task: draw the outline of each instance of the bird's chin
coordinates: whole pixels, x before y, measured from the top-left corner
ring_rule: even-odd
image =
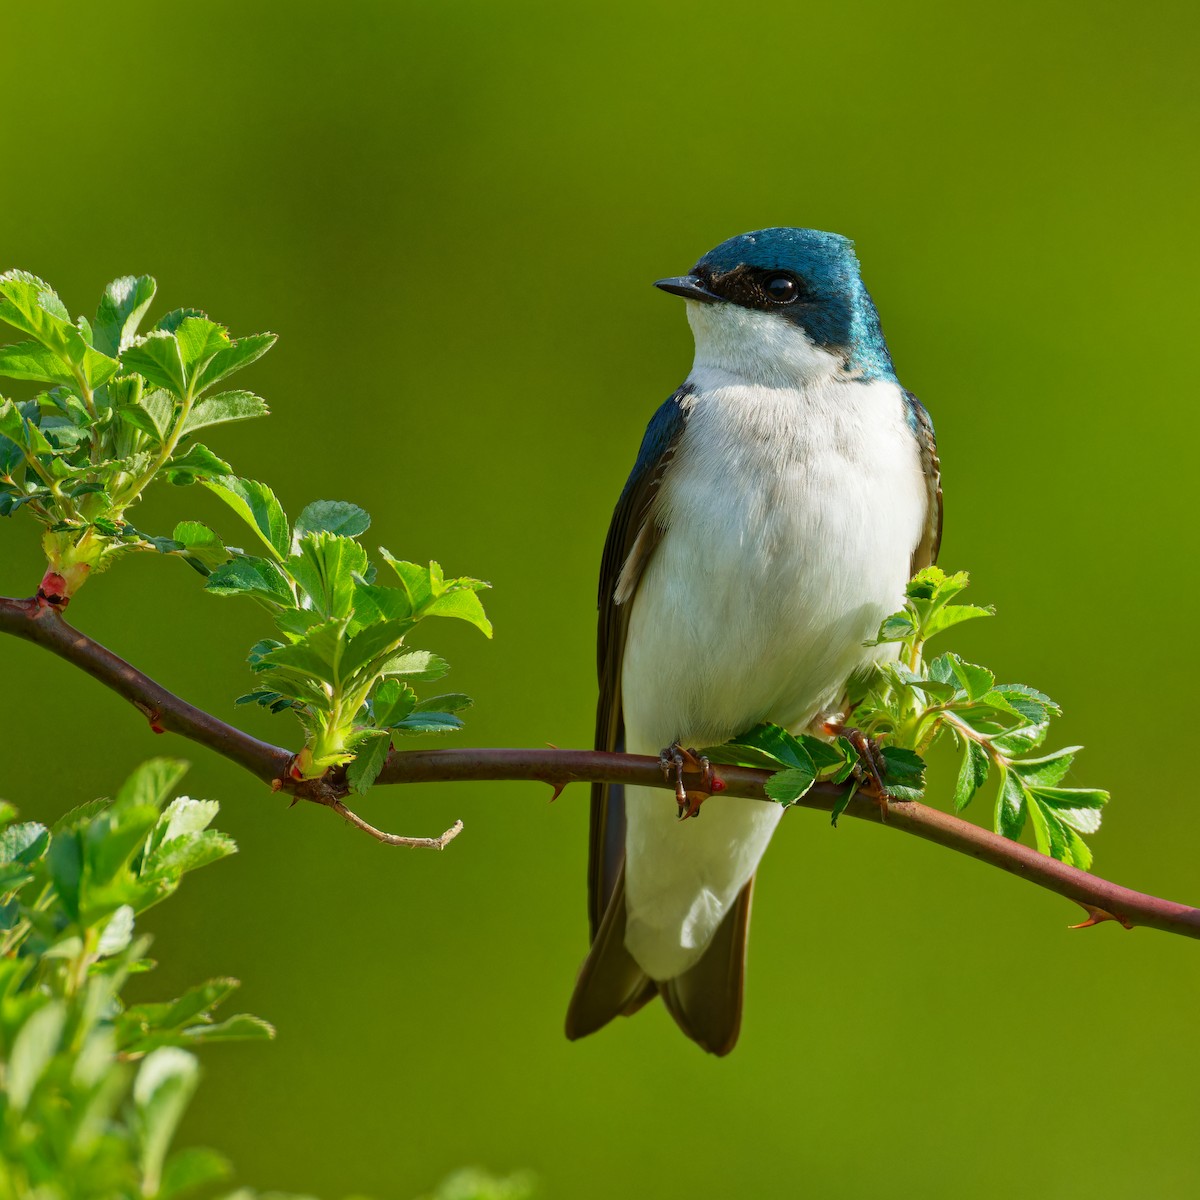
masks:
[[[806,386],[834,376],[841,370],[841,359],[815,344],[801,327],[777,314],[753,310],[729,303],[711,304],[690,302],[685,306],[696,344],[695,368],[717,370],[746,383],[787,387]]]

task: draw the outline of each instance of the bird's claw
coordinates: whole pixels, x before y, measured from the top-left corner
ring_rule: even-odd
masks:
[[[680,820],[698,816],[702,802],[713,792],[720,789],[709,759],[694,749],[685,748],[677,741],[660,752],[660,763],[665,779],[674,784]],[[700,772],[703,780],[702,789],[687,791],[684,780],[685,771]]]

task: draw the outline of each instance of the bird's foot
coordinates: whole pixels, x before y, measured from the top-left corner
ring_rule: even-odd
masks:
[[[876,740],[851,727],[830,724],[826,726],[832,734],[846,738],[860,757],[853,771],[856,791],[869,796],[879,804],[882,816],[886,820],[889,795],[883,779],[887,769],[882,747]]]
[[[679,820],[698,816],[702,802],[713,792],[720,789],[709,759],[694,749],[685,748],[677,741],[660,752],[660,763],[665,779],[674,782]],[[703,780],[702,789],[689,791],[685,788],[684,775],[688,771],[701,773]]]

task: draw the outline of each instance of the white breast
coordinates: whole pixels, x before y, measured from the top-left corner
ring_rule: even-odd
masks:
[[[621,680],[628,750],[652,754],[677,739],[687,746],[718,743],[762,720],[798,730],[839,698],[847,677],[873,653],[862,644],[874,636],[883,617],[901,606],[912,553],[923,532],[927,498],[916,441],[908,425],[903,394],[894,382],[853,382],[831,369],[812,370],[799,388],[795,370],[751,383],[698,354],[686,427],[660,494],[659,516],[666,528],[633,598]],[[756,801],[713,799],[696,820],[677,824],[669,795],[629,788],[626,881],[629,916],[625,943],[653,978],[672,978],[696,961],[738,892],[753,872],[782,811]]]

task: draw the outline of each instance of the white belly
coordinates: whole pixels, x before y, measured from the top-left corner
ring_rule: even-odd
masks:
[[[925,526],[926,492],[915,439],[907,426],[902,394],[894,383],[831,382],[804,390],[747,386],[701,387],[659,499],[666,530],[633,597],[622,680],[627,749],[652,755],[675,740],[695,746],[718,743],[762,720],[798,730],[840,698],[846,679],[875,652],[864,647],[885,616],[901,606],[912,553]],[[651,977],[671,979],[696,961],[737,894],[753,873],[783,810],[760,802],[721,797],[708,802],[697,820],[678,823],[669,793],[631,787],[626,794],[628,825],[626,852],[627,946]]]

